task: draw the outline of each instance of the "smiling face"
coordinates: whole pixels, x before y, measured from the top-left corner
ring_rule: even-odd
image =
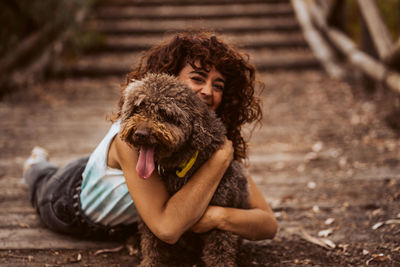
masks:
[[[225,80],[221,73],[217,71],[214,67],[207,69],[197,67],[198,63],[197,61],[193,67],[191,64],[187,64],[180,72],[178,76],[178,79],[183,82],[191,88],[197,95],[211,110],[216,111],[222,100],[223,93],[225,86]]]

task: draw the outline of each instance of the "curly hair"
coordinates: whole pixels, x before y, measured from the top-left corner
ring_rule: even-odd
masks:
[[[143,55],[138,64],[127,76],[125,81],[122,85],[122,92],[132,79],[140,80],[148,73],[166,73],[170,75],[178,76],[181,70],[189,63],[193,68],[196,62],[200,62],[200,69],[208,70],[211,66],[221,73],[226,80],[222,101],[216,111],[216,113],[223,122],[227,130],[227,138],[232,141],[234,149],[234,158],[241,161],[247,157],[247,144],[241,133],[241,129],[244,124],[256,121],[261,122],[262,116],[261,101],[259,97],[255,96],[255,67],[249,63],[249,57],[243,54],[237,49],[218,38],[211,32],[191,30],[175,34],[173,38],[156,45],[150,49]],[[124,99],[121,97],[119,104],[119,108],[114,119],[118,119],[121,114],[121,109]]]

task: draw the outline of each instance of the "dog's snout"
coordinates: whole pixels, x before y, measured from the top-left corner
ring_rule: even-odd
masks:
[[[142,128],[141,129],[137,129],[135,132],[135,137],[139,139],[145,139],[149,137],[149,133],[148,129]]]

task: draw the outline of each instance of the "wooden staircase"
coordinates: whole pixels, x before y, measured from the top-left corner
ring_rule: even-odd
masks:
[[[254,1],[228,1],[224,0],[210,1],[141,1],[108,1],[98,7],[87,23],[87,28],[103,35],[105,40],[103,45],[90,51],[76,62],[63,66],[60,71],[66,76],[77,76],[102,77],[110,75],[124,75],[135,65],[140,57],[140,53],[173,34],[174,32],[191,28],[201,28],[216,31],[225,39],[237,46],[243,48],[259,71],[316,69],[320,66],[305,42],[289,1],[285,0]]]

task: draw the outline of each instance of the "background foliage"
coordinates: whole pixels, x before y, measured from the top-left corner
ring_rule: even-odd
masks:
[[[36,61],[45,52],[51,54],[49,63],[42,68],[45,69],[52,65],[52,62],[59,61],[67,55],[71,58],[79,54],[79,52],[90,48],[94,43],[96,47],[103,41],[101,37],[92,32],[85,30],[77,19],[78,14],[83,14],[92,8],[100,1],[95,0],[6,0],[0,2],[0,22],[2,26],[0,30],[0,67],[2,70],[0,74],[0,98],[15,87],[11,77],[10,73]],[[58,40],[58,52],[54,53],[54,41]],[[60,39],[63,34],[65,38]]]
[[[394,41],[398,39],[400,34],[400,0],[375,0],[381,12],[382,17],[389,30]],[[359,9],[357,0],[348,0],[344,2],[346,2],[347,30],[350,36],[360,45],[361,39],[361,23],[360,18],[361,14]]]

